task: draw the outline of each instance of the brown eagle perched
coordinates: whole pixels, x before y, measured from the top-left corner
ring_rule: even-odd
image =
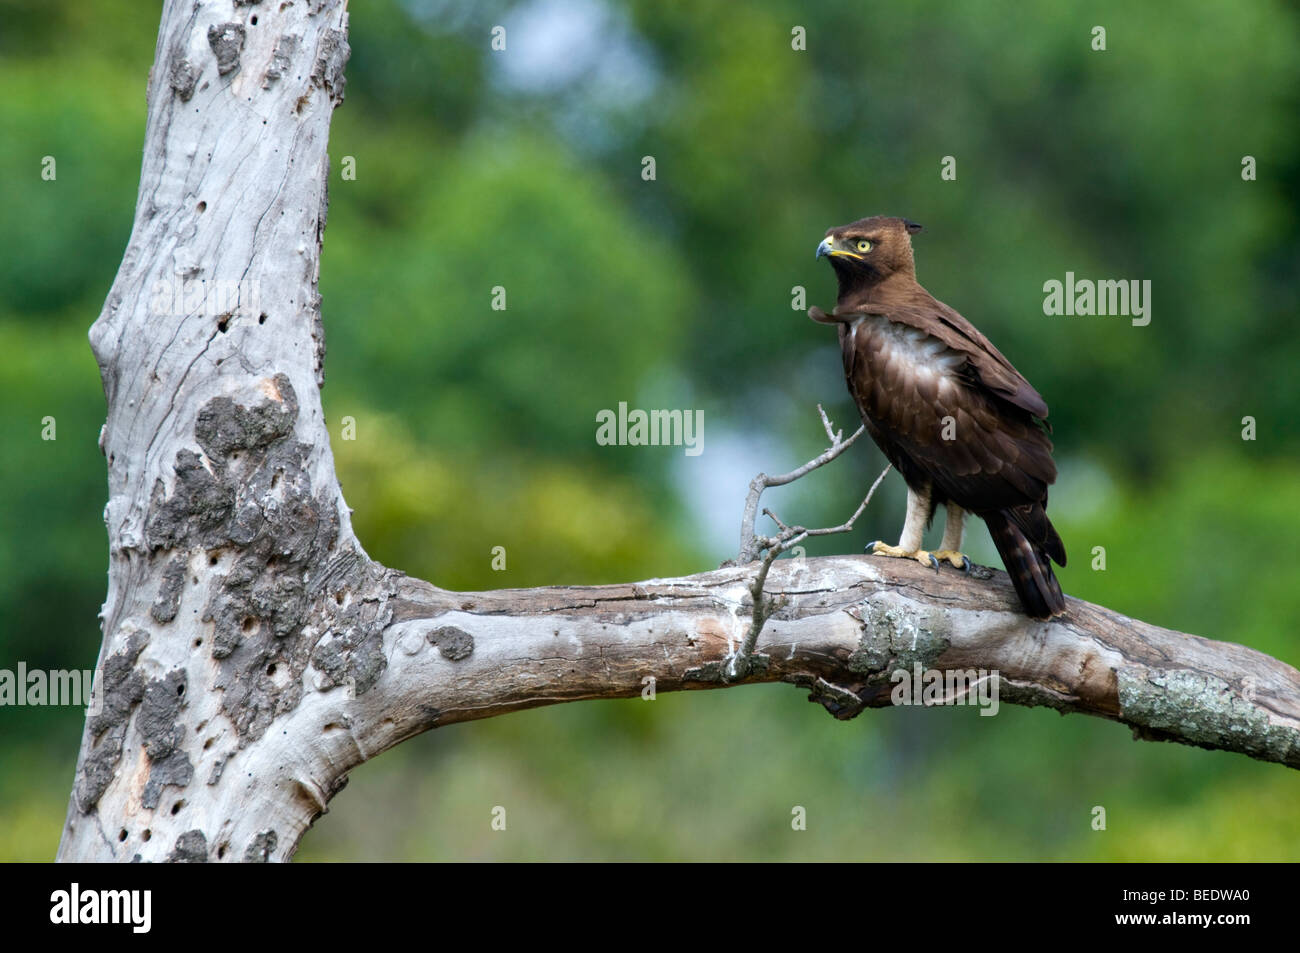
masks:
[[[830,315],[815,307],[808,312],[813,321],[838,325],[846,382],[868,432],[908,486],[906,519],[898,547],[876,542],[867,548],[873,554],[910,558],[938,569],[940,559],[968,570],[970,562],[961,552],[963,514],[969,511],[984,519],[1027,614],[1040,619],[1064,613],[1065,600],[1050,563],[1067,564],[1063,543],[1046,515],[1048,487],[1057,478],[1044,399],[981,332],[954,310],[933,297],[916,281],[911,238],[922,226],[900,218],[876,216],[829,230],[817,248],[817,258],[828,257],[840,283],[836,307]],[[940,552],[922,550],[923,534],[939,504],[946,504],[947,518]]]

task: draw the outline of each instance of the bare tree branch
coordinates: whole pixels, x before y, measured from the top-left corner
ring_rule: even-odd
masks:
[[[1002,702],[1098,715],[1129,725],[1138,738],[1178,741],[1300,767],[1300,671],[1248,648],[1162,629],[1071,597],[1066,617],[1043,623],[1024,616],[1005,572],[981,581],[955,570],[939,573],[908,561],[849,556],[777,561],[771,565],[765,587],[781,605],[763,627],[757,649],[771,661],[751,679],[803,684],[837,718],[850,718],[866,708],[891,705],[892,674],[919,664],[926,670],[983,669],[999,673]],[[579,698],[636,696],[652,676],[659,691],[724,685],[723,667],[749,632],[753,583],[745,566],[691,576],[616,586],[550,588],[451,594],[411,579],[400,582],[391,632],[395,681],[409,700],[439,698],[437,716],[420,723],[424,727]],[[472,637],[474,654],[459,671],[421,648],[415,634],[431,630]],[[368,703],[391,715],[394,700],[377,698]],[[407,641],[416,650],[405,654],[398,646]]]

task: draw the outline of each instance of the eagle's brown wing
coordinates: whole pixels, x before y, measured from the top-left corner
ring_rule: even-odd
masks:
[[[975,513],[1046,500],[1047,488],[1056,479],[1051,440],[1034,419],[1037,415],[1006,396],[1006,387],[987,385],[978,355],[955,346],[954,335],[896,320],[893,312],[888,315],[865,315],[861,321],[844,325],[841,331],[846,378],[861,412],[887,441],[912,460],[945,498]]]
[[[1042,419],[1048,416],[1048,407],[1041,396],[992,343],[989,339],[958,312],[929,295],[920,285],[914,285],[915,291],[902,300],[892,300],[881,308],[892,321],[913,327],[940,340],[951,348],[964,353],[982,385],[1011,403]]]
[[[1050,439],[1041,422],[1049,411],[1043,399],[987,339],[956,312],[931,298],[932,308],[911,301],[821,317],[838,323],[848,386],[876,443],[912,486],[929,485],[935,503],[950,501],[984,518],[1025,605],[1036,615],[1049,615],[1063,607],[1063,597],[1046,558],[1065,564],[1064,546],[1045,513],[1049,485],[1057,478]]]

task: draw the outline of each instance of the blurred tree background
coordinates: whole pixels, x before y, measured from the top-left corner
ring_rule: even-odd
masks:
[[[453,589],[610,582],[704,571],[735,552],[742,491],[753,472],[791,468],[822,448],[817,401],[849,432],[856,426],[832,333],[791,308],[793,287],[805,286],[809,304],[832,305],[834,277],[812,254],[825,228],[879,212],[925,223],[916,245],[921,283],[982,327],[1051,403],[1061,474],[1050,508],[1072,558],[1060,577],[1067,592],[1162,625],[1246,644],[1300,663],[1300,405],[1297,303],[1300,286],[1300,16],[1287,3],[1190,2],[1168,10],[1108,0],[1081,12],[1050,4],[940,2],[875,8],[851,1],[672,4],[594,0],[374,0],[353,6],[346,102],[332,124],[330,206],[321,284],[329,348],[324,396],[338,468],[360,537],[373,557]],[[360,768],[300,850],[301,859],[1300,859],[1300,775],[1238,756],[1132,741],[1122,726],[1043,710],[891,709],[839,724],[786,685],[547,708],[428,733]],[[0,413],[7,442],[0,458],[0,668],[91,668],[105,583],[103,396],[85,333],[100,309],[130,234],[160,4],[134,0],[5,0],[0,11]],[[83,715],[67,708],[0,708],[0,859],[52,858],[66,808]],[[835,465],[770,498],[785,518],[830,525],[849,514],[884,461],[865,440]],[[595,413],[619,405],[704,410],[704,449],[597,446]],[[1078,277],[1151,279],[1152,321],[1043,315],[1043,282]],[[904,487],[894,474],[855,534],[819,541],[809,552],[846,552],[899,532]],[[998,563],[981,525],[967,548],[978,561]],[[508,807],[509,831],[488,829],[493,806]],[[792,806],[808,809],[808,831],[791,831]],[[495,24],[508,30],[504,53],[488,47]],[[507,571],[491,570],[491,547],[506,547]],[[1108,830],[1091,830],[1093,806],[1106,807]],[[495,285],[507,288],[507,311],[489,307]],[[942,157],[956,158],[956,180],[940,180]],[[57,179],[41,179],[42,157],[56,157]],[[1257,440],[1242,440],[1242,417],[1257,419]],[[1106,51],[1092,50],[1094,25],[1106,27]],[[340,440],[341,418],[355,418],[355,440]],[[56,418],[57,440],[40,439],[45,416]],[[1259,165],[1256,182],[1240,175],[1247,154]],[[1093,547],[1106,547],[1106,571],[1092,569]],[[807,50],[791,49],[794,26],[805,28]],[[643,156],[655,157],[656,179],[642,179]]]

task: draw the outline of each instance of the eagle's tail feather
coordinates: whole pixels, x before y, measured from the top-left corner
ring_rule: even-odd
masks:
[[[1065,602],[1061,588],[1052,570],[1050,552],[1059,551],[1061,558],[1057,561],[1064,565],[1064,551],[1059,538],[1047,522],[1051,535],[1043,541],[1047,546],[1031,542],[1010,509],[983,514],[991,536],[1027,614],[1034,618],[1045,619],[1065,612]]]

